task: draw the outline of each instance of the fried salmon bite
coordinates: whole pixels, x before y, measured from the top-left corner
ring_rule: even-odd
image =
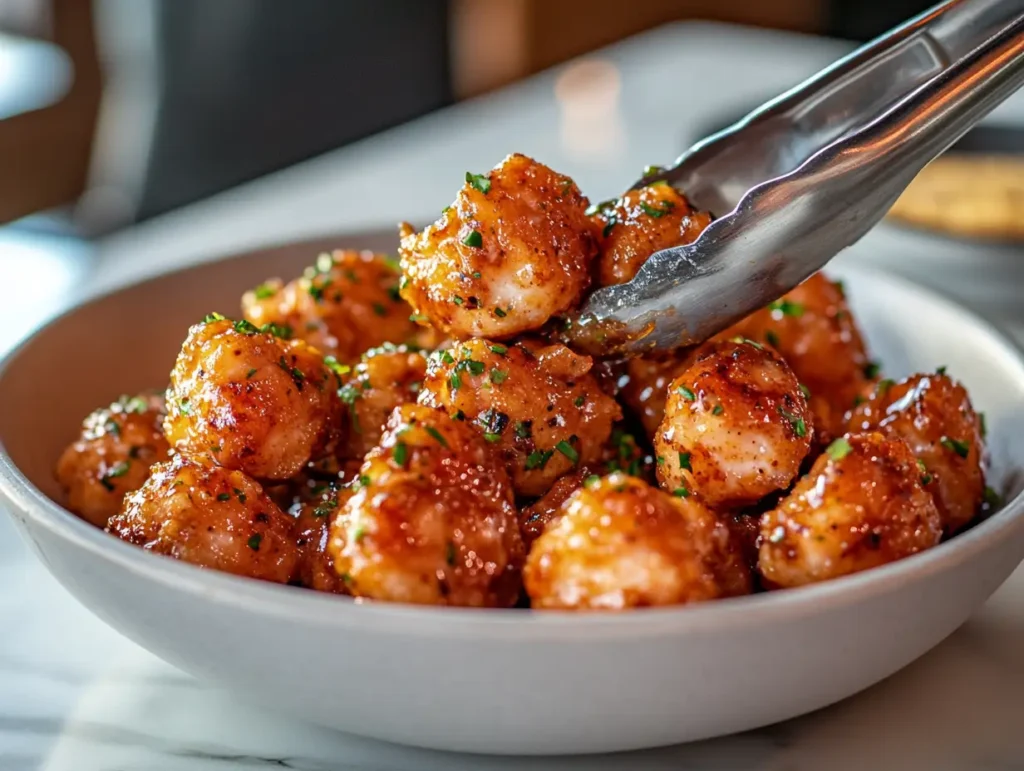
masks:
[[[941,517],[930,494],[922,486],[916,459],[903,439],[890,439],[878,433],[854,434],[835,440],[815,462],[811,470],[775,508],[761,516],[758,568],[768,586],[791,587],[822,581],[880,566],[932,547],[939,542],[942,531]]]
[[[773,492],[787,488],[796,477],[811,445],[811,417],[807,402],[792,371],[776,353],[757,343],[742,340],[707,344],[691,366],[671,384],[665,415],[655,441],[659,482],[665,490],[697,493],[713,510],[748,507]]]
[[[873,431],[905,440],[918,461],[921,480],[934,499],[941,515],[945,532],[950,535],[965,527],[978,513],[984,496],[985,484],[982,462],[984,451],[982,425],[965,389],[945,374],[917,374],[897,383],[890,380],[880,381],[869,399],[853,411],[848,425],[850,432]]]
[[[618,404],[603,392],[591,372],[592,359],[576,354],[564,346],[530,342],[509,345],[474,338],[432,355],[419,403],[442,410],[475,431],[497,451],[511,473],[516,494],[533,497],[544,494],[561,475],[599,460],[616,420],[622,416]]]
[[[56,478],[66,492],[68,508],[82,518],[98,527],[105,527],[109,518],[119,511],[125,494],[138,489],[147,479],[151,465],[168,459],[169,446],[163,434],[162,425],[165,414],[165,401],[163,395],[148,394],[132,397],[123,396],[108,407],[94,411],[84,421],[78,438],[62,453],[56,468]]]
[[[259,332],[250,322],[228,320],[218,314],[211,314],[205,321],[192,327],[171,373],[171,386],[168,392],[168,414],[163,427],[169,441],[178,452],[208,458],[221,465],[263,480],[285,480],[300,471],[310,460],[331,451],[338,438],[341,415],[337,376],[329,369],[320,353],[299,340],[284,340],[272,334]]]
[[[729,528],[696,499],[675,497],[634,478],[619,472],[590,480],[564,503],[562,516],[533,543],[524,572],[525,585],[533,608],[572,610],[619,610],[636,607],[684,604],[749,593],[752,579],[738,544],[734,543]]]
[[[488,446],[474,429],[438,410],[409,403],[394,410],[379,446],[366,457],[358,491],[343,507],[331,526],[329,548],[335,569],[353,596],[417,604],[483,607],[510,607],[519,599],[524,548],[518,529],[510,479]]]
[[[292,519],[269,498],[259,484],[242,473],[177,455],[167,462],[154,466],[150,477],[140,489],[126,496],[122,511],[110,519],[107,530],[118,538],[151,551],[204,567],[248,577],[280,583],[291,582],[299,562],[299,552],[292,533]]]
[[[308,342],[326,355],[333,355],[342,363],[354,363],[363,352],[386,343],[433,347],[441,340],[434,331],[410,320],[412,309],[398,295],[399,274],[394,259],[368,251],[338,250],[320,255],[301,277],[285,285],[278,279],[269,280],[244,295],[242,299],[243,317],[258,327],[272,325]]]
[[[598,252],[596,227],[586,214],[587,202],[572,180],[521,154],[509,156],[486,175],[469,174],[452,207],[447,207],[439,220],[419,234],[404,225],[400,250],[403,279],[401,294],[417,313],[441,331],[457,339],[476,337],[503,339],[542,327],[549,319],[577,305],[589,284],[591,265]]]

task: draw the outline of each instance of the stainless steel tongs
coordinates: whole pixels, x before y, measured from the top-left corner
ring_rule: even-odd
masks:
[[[697,344],[795,287],[877,224],[915,175],[1024,82],[1024,0],[953,0],[940,5],[861,48],[687,151],[670,167],[641,179],[634,188],[664,180],[683,191],[695,205],[719,215],[694,243],[654,253],[631,282],[595,291],[568,327],[568,338],[595,353],[638,352]]]

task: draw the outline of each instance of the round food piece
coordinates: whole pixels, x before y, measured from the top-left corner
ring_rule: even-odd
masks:
[[[600,287],[629,282],[653,253],[674,246],[684,245],[695,241],[712,220],[710,213],[696,211],[682,194],[667,183],[658,183],[627,192],[622,198],[593,206],[602,235],[601,253],[596,267]]]
[[[395,344],[411,343],[431,347],[439,341],[436,333],[410,320],[412,309],[398,295],[399,276],[396,262],[384,255],[368,251],[338,250],[320,255],[313,266],[307,268],[302,277],[284,285],[279,279],[272,279],[245,293],[242,299],[243,316],[258,327],[270,324],[291,330],[294,336],[305,340],[325,354],[335,356],[341,363],[355,362],[363,352],[389,342]]]
[[[697,499],[674,497],[624,473],[619,472],[587,482],[564,503],[562,515],[532,545],[523,575],[532,608],[574,610],[620,610],[634,607],[676,605],[750,593],[751,575],[727,527]]]
[[[353,485],[342,485],[336,482],[320,483],[309,480],[301,488],[289,512],[295,519],[293,530],[299,553],[299,559],[296,575],[297,583],[317,591],[340,594],[348,594],[345,582],[335,570],[328,548],[330,526],[343,505],[354,493]]]
[[[442,412],[421,405],[407,404],[395,409],[379,446],[369,454],[362,469],[359,489],[341,510],[331,526],[329,549],[336,570],[354,596],[415,604],[484,607],[510,607],[519,599],[524,548],[518,528],[510,481],[499,461],[476,432]]]
[[[591,264],[597,253],[597,232],[586,212],[587,202],[572,180],[521,154],[509,155],[487,175],[469,175],[452,206],[446,209],[439,220],[419,234],[403,225],[400,253],[404,279],[401,294],[415,310],[436,328],[457,339],[484,337],[503,339],[541,327],[551,318],[576,306],[589,284]]]
[[[247,321],[233,322],[213,313],[205,322],[192,326],[172,372],[164,431],[174,449],[198,457],[208,457],[221,465],[263,480],[284,480],[298,473],[310,460],[331,452],[339,435],[341,405],[336,392],[338,382],[335,374],[326,366],[320,353],[300,340],[284,340],[272,334],[259,332]]]
[[[339,396],[346,410],[347,430],[336,452],[340,458],[361,460],[379,443],[386,421],[396,407],[406,403],[415,402],[419,395],[426,372],[427,363],[424,354],[404,346],[386,345],[366,352],[350,374],[342,375],[344,385],[339,391]]]
[[[565,346],[526,342],[509,345],[476,338],[432,354],[419,403],[442,410],[476,430],[497,450],[510,472],[516,493],[526,496],[542,496],[561,475],[598,461],[621,411],[617,403],[603,392],[591,371],[592,359],[575,354]]]
[[[626,377],[620,391],[621,402],[639,419],[645,430],[649,440],[653,442],[664,417],[669,388],[672,382],[692,365],[698,349],[690,348],[663,353],[640,356],[629,359],[626,364]]]
[[[775,491],[787,488],[799,473],[801,463],[810,451],[812,432],[811,417],[806,400],[792,371],[773,350],[756,343],[741,340],[707,344],[697,356],[695,363],[670,385],[665,415],[655,440],[658,480],[664,489],[682,494],[697,493],[712,509],[736,509],[751,505]]]
[[[877,377],[877,365],[869,360],[864,343],[845,298],[841,283],[830,281],[823,273],[818,273],[784,296],[743,320],[720,336],[725,339],[741,336],[770,345],[785,359],[801,384],[810,392],[809,401],[816,425],[821,428],[824,445],[844,432],[846,414]]]
[[[165,413],[164,395],[144,394],[132,397],[123,396],[108,407],[96,410],[84,420],[79,437],[64,450],[56,466],[56,478],[66,493],[68,509],[97,527],[105,527],[109,518],[119,511],[125,494],[139,489],[148,477],[151,464],[167,460],[170,448],[161,428]]]
[[[792,587],[822,581],[883,565],[935,546],[942,536],[941,517],[930,494],[922,487],[916,459],[903,439],[888,438],[879,433],[850,434],[835,440],[776,508],[761,515],[758,568],[768,587]]]
[[[200,566],[247,577],[280,583],[290,583],[300,560],[292,532],[292,518],[281,510],[265,493],[259,483],[240,472],[176,455],[170,461],[155,465],[149,478],[140,489],[126,496],[122,511],[110,519],[108,531],[120,539],[148,550]]]
[[[946,533],[952,534],[964,528],[978,513],[984,497],[985,483],[983,468],[984,444],[981,420],[972,407],[967,391],[945,374],[916,374],[898,383],[888,380],[880,381],[870,398],[852,412],[848,425],[850,432],[875,431],[905,440],[918,461],[921,481],[934,498]]]

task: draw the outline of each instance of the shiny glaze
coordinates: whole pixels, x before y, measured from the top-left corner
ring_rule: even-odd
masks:
[[[695,498],[677,498],[620,472],[584,484],[562,506],[562,517],[542,534],[532,546],[524,572],[525,585],[533,608],[573,610],[619,610],[636,607],[681,604],[747,593],[751,590],[751,577],[727,526]]]
[[[664,416],[669,387],[693,362],[696,349],[684,349],[676,352],[655,354],[635,357],[628,360],[625,365],[626,375],[621,382],[620,400],[641,422],[649,439],[653,442]]]
[[[914,375],[897,383],[890,380],[881,380],[868,400],[854,410],[850,417],[848,427],[851,432],[874,430],[906,441],[919,462],[922,481],[935,500],[947,535],[965,527],[976,515],[984,497],[985,483],[982,462],[985,452],[981,420],[973,408],[966,390],[945,374]]]
[[[96,410],[84,420],[79,436],[65,449],[57,463],[55,475],[65,492],[68,507],[97,527],[105,527],[109,518],[119,511],[125,494],[138,489],[147,480],[150,465],[168,459],[169,446],[162,429],[165,412],[164,394],[144,394],[133,397],[123,396],[107,407]]]
[[[735,342],[709,342],[696,356],[695,363],[671,384],[665,414],[655,441],[658,477],[663,488],[697,494],[713,509],[733,509],[752,505],[766,495],[789,486],[799,473],[800,465],[810,450],[812,430],[810,412],[794,373],[778,355],[765,346],[747,341]]]
[[[561,475],[598,461],[611,434],[613,423],[621,417],[621,411],[614,399],[606,395],[591,372],[592,359],[576,354],[564,346],[522,341],[512,345],[474,338],[432,355],[419,403],[443,410],[470,426],[494,447],[508,468],[517,494],[525,496],[543,495]]]
[[[406,404],[394,410],[379,446],[369,454],[361,470],[360,487],[332,522],[328,547],[336,570],[356,597],[421,604],[508,608],[519,598],[524,550],[518,527],[510,480],[490,447],[466,423],[453,420],[443,412],[422,405]]]
[[[308,479],[297,491],[289,512],[295,519],[293,526],[293,536],[299,551],[299,559],[295,582],[313,590],[347,595],[347,586],[334,568],[333,560],[328,550],[330,526],[341,508],[354,494],[354,487],[336,482],[327,483]]]
[[[777,587],[791,587],[834,578],[892,562],[936,545],[942,536],[942,519],[932,497],[922,486],[917,461],[907,444],[900,438],[888,438],[879,433],[851,434],[838,441],[847,443],[842,451],[830,450],[818,457],[810,471],[776,508],[762,515],[760,529],[759,569],[767,584]]]
[[[525,156],[516,154],[504,158],[491,172],[463,185],[451,207],[445,209],[439,220],[420,233],[403,225],[400,252],[404,283],[400,293],[419,314],[444,333],[459,339],[482,337],[502,339],[540,328],[551,318],[577,305],[589,285],[591,265],[598,252],[596,227],[586,215],[587,201],[571,179]]]

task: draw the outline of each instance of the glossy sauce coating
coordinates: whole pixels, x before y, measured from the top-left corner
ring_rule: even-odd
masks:
[[[825,444],[845,431],[845,416],[877,377],[877,367],[869,360],[863,340],[848,305],[841,285],[818,273],[784,296],[730,328],[721,337],[743,336],[773,347],[787,362],[802,385],[810,391],[809,403]]]
[[[587,202],[572,180],[525,156],[510,155],[489,173],[470,177],[438,221],[419,234],[404,225],[400,250],[404,280],[401,293],[417,312],[442,332],[458,339],[481,337],[501,339],[542,327],[550,318],[576,306],[590,282],[590,267],[597,253],[597,232],[585,213]]]
[[[905,440],[919,462],[921,479],[935,500],[947,535],[960,530],[976,516],[983,500],[985,485],[982,463],[984,448],[980,419],[973,409],[967,391],[945,374],[919,374],[898,383],[888,380],[880,381],[870,398],[854,410],[849,421],[849,431],[856,432],[873,430]]]
[[[511,473],[517,495],[542,496],[561,475],[598,461],[621,411],[616,402],[604,393],[591,373],[592,359],[574,353],[564,346],[525,342],[506,344],[474,338],[432,355],[419,403],[443,410],[472,428],[495,448]]]
[[[623,404],[639,419],[645,430],[649,439],[653,442],[664,416],[670,384],[691,366],[695,358],[697,349],[692,348],[665,353],[653,354],[631,358],[626,364],[626,377],[621,387],[620,398]]]
[[[354,493],[353,486],[334,483],[318,483],[311,481],[302,487],[289,512],[295,519],[293,527],[294,538],[299,551],[299,559],[295,582],[313,590],[339,594],[348,594],[347,586],[335,569],[328,549],[330,526],[341,508]]]
[[[919,469],[910,449],[903,440],[874,433],[849,435],[834,442],[776,508],[762,515],[759,569],[768,586],[791,587],[826,580],[882,565],[935,546],[941,538],[941,517],[930,494],[921,486]]]
[[[488,607],[510,607],[519,597],[524,549],[519,532],[509,478],[487,445],[474,430],[441,412],[421,405],[406,404],[395,410],[379,446],[369,454],[362,469],[360,487],[332,522],[329,548],[336,570],[354,596],[418,604]]]
[[[177,455],[167,462],[154,466],[150,477],[142,487],[126,497],[122,511],[109,520],[108,531],[119,538],[148,550],[201,566],[247,577],[281,583],[292,581],[300,557],[292,533],[292,519],[269,498],[258,483],[241,472],[202,463]]]
[[[664,489],[698,494],[713,509],[733,509],[752,505],[765,496],[786,487],[795,479],[811,445],[811,415],[796,378],[784,361],[768,348],[752,342],[724,342],[705,345],[692,366],[671,384],[664,418],[655,441],[658,477]]]
[[[427,362],[425,356],[417,350],[411,350],[405,346],[386,346],[367,351],[350,373],[342,376],[343,385],[338,394],[345,409],[346,431],[336,453],[339,458],[360,460],[377,445],[383,433],[386,421],[396,407],[406,403],[415,402],[419,395],[426,372]]]
[[[435,333],[409,320],[413,310],[398,295],[399,276],[395,262],[386,256],[367,251],[339,250],[321,255],[301,277],[284,285],[279,279],[272,279],[245,293],[242,299],[243,316],[258,327],[270,323],[290,328],[294,336],[305,340],[326,355],[332,355],[345,364],[356,361],[362,353],[385,343],[431,345],[440,341]]]
[[[533,543],[523,575],[533,609],[608,610],[690,603],[747,593],[751,590],[751,577],[728,528],[698,500],[674,497],[620,472],[584,484],[564,503],[562,516]]]
[[[341,406],[336,392],[338,377],[326,366],[320,353],[299,340],[283,340],[273,335],[256,332],[251,324],[222,319],[193,325],[172,370],[165,431],[172,446],[181,453],[211,458],[217,463],[263,480],[284,480],[298,473],[310,460],[332,451],[340,430]]]
[[[666,183],[659,183],[628,192],[618,200],[594,207],[597,211],[596,218],[602,233],[601,254],[597,264],[597,282],[601,286],[625,283],[632,279],[652,254],[665,248],[694,242],[711,221],[710,213],[695,211],[684,196]]]
[[[133,397],[123,396],[107,407],[94,411],[84,421],[78,438],[65,449],[57,463],[56,477],[66,494],[66,503],[70,510],[97,527],[105,527],[109,518],[119,511],[125,494],[139,489],[148,477],[150,465],[168,459],[169,446],[161,429],[166,409],[163,395],[145,394]]]

